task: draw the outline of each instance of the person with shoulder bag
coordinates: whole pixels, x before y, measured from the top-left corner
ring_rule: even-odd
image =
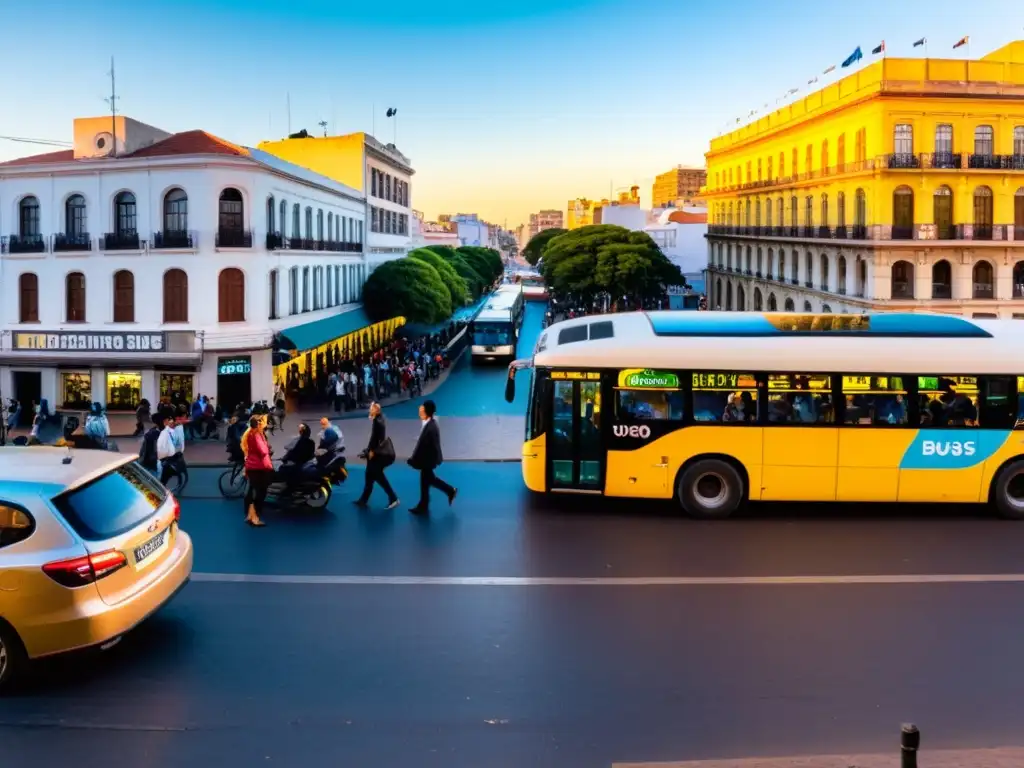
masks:
[[[370,404],[369,417],[372,423],[370,437],[367,447],[359,456],[366,459],[366,469],[363,493],[354,503],[360,507],[366,507],[375,483],[379,485],[387,495],[389,501],[387,509],[391,510],[397,507],[400,502],[384,472],[385,468],[394,463],[396,456],[393,442],[386,432],[386,421],[377,402]]]

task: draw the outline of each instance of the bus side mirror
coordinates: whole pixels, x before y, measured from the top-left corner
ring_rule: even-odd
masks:
[[[511,403],[515,401],[515,386],[516,372],[514,369],[509,371],[509,373],[505,387],[505,398],[506,402]]]

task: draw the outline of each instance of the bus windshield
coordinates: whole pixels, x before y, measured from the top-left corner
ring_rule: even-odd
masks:
[[[505,346],[512,343],[512,329],[510,323],[486,322],[484,323],[475,323],[473,330],[473,344],[479,346]]]

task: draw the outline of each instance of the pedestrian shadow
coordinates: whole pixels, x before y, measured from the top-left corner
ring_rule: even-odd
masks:
[[[370,507],[362,508],[353,506],[356,512],[356,518],[360,529],[367,539],[374,540],[380,540],[391,535],[395,527],[395,510],[390,510],[385,507],[377,508]]]
[[[451,509],[447,509],[441,513],[433,512],[429,515],[410,515],[414,536],[418,543],[431,547],[443,546],[451,542],[457,534],[461,526],[461,518]]]

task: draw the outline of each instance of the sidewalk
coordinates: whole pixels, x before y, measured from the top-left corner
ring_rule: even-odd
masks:
[[[897,768],[900,763],[899,744],[890,754],[852,755],[826,755],[799,757],[703,760],[674,762],[613,763],[611,768]],[[922,768],[1018,768],[1024,764],[1024,748],[1006,748],[963,750],[932,750],[919,752],[919,761]]]

